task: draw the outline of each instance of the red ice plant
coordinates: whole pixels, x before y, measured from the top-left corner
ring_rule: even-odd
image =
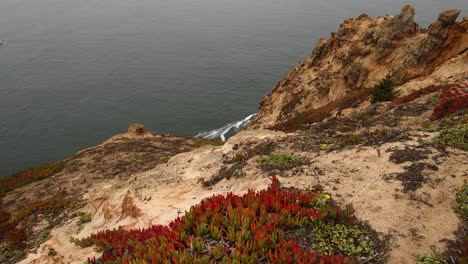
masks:
[[[353,259],[343,256],[320,256],[316,253],[300,247],[297,241],[287,238],[286,233],[291,230],[304,226],[312,221],[325,221],[331,224],[349,222],[353,213],[352,206],[343,210],[337,207],[329,205],[323,205],[322,198],[316,191],[292,190],[281,189],[277,178],[273,176],[271,185],[265,190],[255,192],[251,190],[241,196],[230,193],[224,196],[220,195],[213,196],[192,207],[185,215],[176,219],[167,226],[156,225],[146,229],[130,230],[117,229],[100,232],[84,239],[96,245],[102,252],[100,259],[92,258],[87,261],[94,263],[257,263],[352,263]]]

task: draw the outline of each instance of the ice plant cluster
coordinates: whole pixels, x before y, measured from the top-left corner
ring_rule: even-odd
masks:
[[[351,221],[353,210],[350,206],[343,209],[323,202],[329,198],[316,191],[309,191],[293,189],[288,190],[280,188],[278,179],[273,177],[271,185],[266,189],[258,192],[250,191],[241,196],[230,193],[225,196],[218,195],[206,199],[194,206],[183,216],[176,219],[167,226],[157,225],[143,230],[124,230],[120,229],[103,231],[84,239],[102,249],[102,256],[98,258],[90,258],[87,262],[94,263],[352,263],[353,259],[346,256],[339,256],[331,255],[321,256],[314,252],[302,248],[295,239],[292,230],[306,226],[312,222],[321,221],[328,224],[346,224]]]
[[[33,168],[28,169],[24,171],[16,173],[7,177],[4,179],[0,180],[0,197],[7,192],[24,185],[40,180],[44,179],[60,171],[65,167],[65,163],[61,161],[50,164],[44,164],[40,166]]]
[[[465,83],[456,85],[447,90],[441,95],[441,99],[435,107],[433,113],[431,117],[432,120],[436,120],[454,113],[460,110],[468,108],[468,83]]]
[[[46,229],[54,226],[60,223],[59,219],[55,219],[66,210],[75,207],[81,206],[80,201],[67,198],[60,194],[48,198],[32,202],[13,213],[6,211],[0,210],[0,263],[13,263],[11,259],[16,259],[23,254],[23,251],[28,248],[33,248],[38,246],[36,242],[41,240],[40,230],[36,230],[29,228],[33,222],[37,221],[38,216],[40,215],[49,221],[49,225]]]

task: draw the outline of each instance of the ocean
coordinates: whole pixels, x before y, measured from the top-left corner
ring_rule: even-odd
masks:
[[[416,22],[424,26],[435,20],[439,12],[451,8],[463,9],[462,16],[467,14],[468,5],[465,0],[426,0],[410,1],[388,0],[247,0],[164,0],[0,0],[0,126],[0,177],[30,166],[61,159],[79,150],[99,143],[115,134],[123,132],[131,122],[144,124],[147,130],[184,136],[201,136],[226,139],[247,124],[256,112],[262,96],[266,95],[291,67],[309,55],[319,37],[328,37],[347,17],[355,17],[364,12],[372,16],[397,13],[407,1],[416,7]]]

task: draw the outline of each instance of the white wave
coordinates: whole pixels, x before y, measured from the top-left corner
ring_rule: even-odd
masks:
[[[249,124],[256,115],[256,113],[250,115],[243,119],[242,120],[229,123],[219,128],[213,130],[201,132],[194,137],[199,138],[212,139],[216,139],[220,138],[222,141],[226,141],[226,136],[229,132],[236,133],[238,132]]]

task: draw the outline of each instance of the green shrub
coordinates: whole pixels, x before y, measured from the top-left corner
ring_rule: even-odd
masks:
[[[373,103],[387,101],[391,101],[395,98],[394,89],[395,85],[393,81],[392,80],[390,75],[388,75],[371,89],[371,93],[372,97],[371,102]]]
[[[339,224],[333,225],[322,222],[316,222],[307,227],[296,230],[296,234],[300,236],[308,236],[308,234],[313,237],[313,244],[312,246],[313,250],[321,254],[329,255],[330,254],[342,254],[350,256],[363,256],[361,255],[371,256],[375,255],[375,248],[374,244],[363,229],[356,225]]]
[[[468,151],[468,123],[462,123],[464,124],[459,124],[442,133],[436,138],[435,137],[435,142],[445,144],[452,147],[458,148],[465,151]]]
[[[207,145],[214,146],[220,146],[224,145],[224,143],[223,141],[213,140],[201,138],[195,138],[195,146],[198,147],[202,147]]]
[[[468,183],[465,182],[464,185],[457,189],[456,198],[457,204],[455,207],[455,211],[462,216],[462,218],[466,221],[468,221]]]
[[[92,217],[91,213],[82,213],[84,212],[80,213],[80,218],[78,222],[78,225],[80,225],[91,222],[92,218]]]
[[[275,153],[277,154],[272,154],[266,157],[263,157],[260,161],[260,166],[265,169],[279,169],[281,170],[290,169],[297,166],[301,164],[301,160],[297,157],[290,155],[282,153]]]
[[[443,264],[443,262],[438,259],[438,258],[434,256],[429,254],[424,254],[426,255],[418,255],[416,260],[416,264]]]

